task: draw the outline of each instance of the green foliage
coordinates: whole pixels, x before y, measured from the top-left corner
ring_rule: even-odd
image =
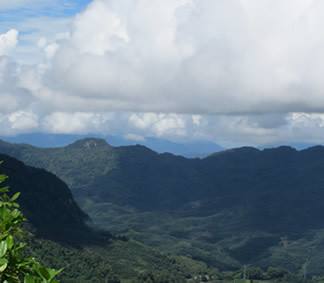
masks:
[[[286,277],[289,273],[288,271],[282,268],[271,267],[271,266],[267,269],[265,278],[266,276],[269,279],[282,279]]]
[[[63,282],[72,283],[100,283],[108,281],[109,283],[130,282],[142,283],[141,279],[150,274],[154,277],[154,280],[164,280],[168,279],[170,282],[186,282],[185,280],[199,276],[201,274],[211,277],[216,277],[216,272],[203,264],[188,258],[170,256],[163,254],[156,250],[134,241],[126,241],[114,240],[109,244],[103,244],[99,246],[92,246],[76,247],[63,245],[51,241],[32,238],[28,245],[31,253],[48,265],[55,267],[66,266],[63,274],[59,277]]]
[[[173,275],[167,272],[157,272],[153,273],[147,272],[149,273],[140,274],[137,279],[134,280],[133,283],[186,283],[187,281],[186,279],[180,276]]]
[[[0,281],[10,283],[18,283],[22,282],[27,283],[55,283],[59,282],[54,278],[62,271],[45,267],[34,258],[32,257],[27,257],[24,252],[26,245],[22,240],[24,233],[22,226],[25,219],[21,211],[20,211],[18,203],[16,202],[20,195],[20,193],[16,193],[9,197],[7,186],[3,188],[0,188]],[[0,175],[0,185],[8,178],[4,175]]]

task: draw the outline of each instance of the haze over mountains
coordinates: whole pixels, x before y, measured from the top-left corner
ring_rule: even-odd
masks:
[[[189,159],[167,153],[159,154],[141,145],[114,147],[102,139],[86,138],[64,147],[54,148],[39,148],[28,145],[20,145],[0,142],[0,152],[13,156],[35,167],[45,168],[61,178],[69,185],[75,198],[79,204],[89,215],[96,225],[116,233],[121,233],[145,243],[179,255],[186,255],[219,268],[238,268],[243,264],[253,264],[265,267],[270,265],[284,267],[293,271],[300,271],[304,262],[310,258],[314,261],[309,270],[315,274],[320,273],[323,267],[324,225],[323,219],[324,201],[324,147],[318,146],[299,151],[287,146],[261,150],[250,147],[239,148],[216,153],[204,159]]]

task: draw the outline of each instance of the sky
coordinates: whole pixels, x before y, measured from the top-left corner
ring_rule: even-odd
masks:
[[[291,143],[324,143],[324,17],[324,2],[320,0],[91,0],[0,0],[0,119],[1,135],[12,135],[35,132],[54,133],[97,133],[123,136],[141,140],[146,137],[156,137],[179,141],[207,140],[226,146],[286,144]]]

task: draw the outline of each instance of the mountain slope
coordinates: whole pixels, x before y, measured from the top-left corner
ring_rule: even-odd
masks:
[[[75,231],[89,231],[85,223],[89,218],[79,207],[75,202],[69,189],[66,184],[51,173],[44,170],[31,167],[25,165],[21,162],[11,157],[0,154],[0,160],[4,162],[0,166],[0,174],[4,174],[11,177],[5,182],[10,188],[10,193],[21,192],[21,196],[19,201],[26,216],[38,233],[48,236],[52,236],[63,239],[68,232]]]
[[[261,150],[247,147],[220,152],[203,159],[188,159],[170,154],[158,154],[143,146],[112,147],[102,140],[94,139],[85,139],[63,148],[49,149],[41,149],[24,145],[0,144],[0,151],[17,157],[34,166],[46,168],[67,182],[78,202],[99,226],[127,235],[149,244],[180,255],[187,255],[221,268],[235,268],[243,264],[258,264],[262,266],[276,265],[283,266],[292,270],[300,270],[307,258],[320,258],[323,252],[324,208],[324,147],[315,147],[300,151],[287,147]],[[318,263],[312,272],[317,273],[324,267]],[[308,250],[313,250],[310,256]]]
[[[62,282],[71,282],[75,283],[86,282],[110,282],[114,283],[121,282],[142,282],[135,278],[140,277],[142,273],[166,274],[176,282],[185,282],[186,278],[190,278],[198,274],[211,274],[215,273],[204,264],[187,258],[171,257],[149,247],[134,241],[129,241],[123,237],[113,236],[109,233],[91,229],[84,223],[90,219],[79,207],[75,202],[69,189],[66,184],[54,175],[42,169],[27,166],[20,161],[6,155],[0,154],[0,158],[3,162],[0,166],[0,173],[10,176],[5,185],[10,186],[10,193],[21,192],[19,202],[24,213],[28,220],[28,228],[32,233],[28,233],[29,253],[36,256],[51,266],[65,269],[61,276]]]

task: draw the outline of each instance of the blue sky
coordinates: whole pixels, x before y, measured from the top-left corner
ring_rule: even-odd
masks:
[[[48,16],[52,17],[63,16],[69,16],[73,15],[77,13],[83,9],[89,4],[90,0],[77,0],[73,1],[67,0],[55,0],[49,1],[45,0],[43,1],[21,1],[16,4],[9,5],[11,4],[5,5],[1,10],[1,3],[0,8],[1,21],[6,20],[19,21],[32,16]]]
[[[40,18],[44,17],[55,18],[70,17],[76,14],[85,8],[89,4],[90,0],[78,0],[74,1],[60,0],[53,0],[48,2],[47,4],[45,0],[43,4],[26,4],[16,5],[12,7],[8,7],[0,10],[0,31],[4,32],[9,26],[13,27],[18,26],[23,22],[29,19],[34,18]]]
[[[90,2],[90,0],[39,0],[18,0],[17,3],[8,1],[8,4],[1,8],[1,2],[0,5],[0,33],[3,33],[10,29],[17,29],[19,32],[19,44],[13,54],[17,61],[29,64],[38,62],[39,58],[35,55],[38,51],[36,48],[37,40],[42,37],[50,37],[60,32],[63,32],[69,29],[68,25],[75,15],[85,9]]]

